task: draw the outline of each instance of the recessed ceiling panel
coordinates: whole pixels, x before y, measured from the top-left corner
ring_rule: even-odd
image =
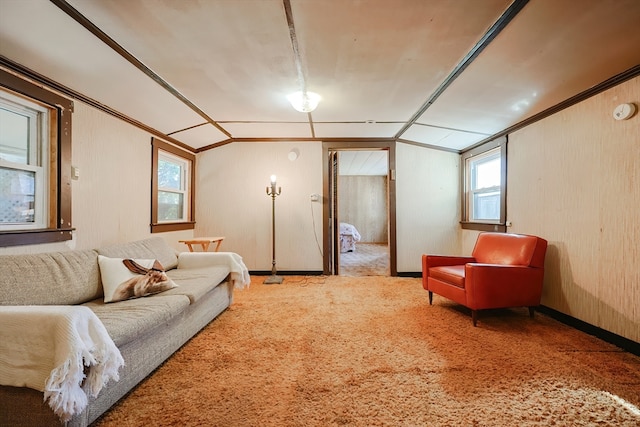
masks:
[[[392,138],[402,127],[403,123],[314,123],[316,137],[321,138],[347,137],[352,138]]]
[[[456,131],[451,129],[420,125],[412,125],[403,135],[402,139],[420,143],[422,144],[460,150],[470,146],[487,138],[490,134],[482,134]]]
[[[230,132],[234,138],[238,139],[249,138],[312,138],[311,125],[307,122],[275,123],[253,123],[222,123],[222,126]]]
[[[202,1],[172,1],[142,0],[128,1],[125,6],[122,1],[88,0],[72,0],[72,4],[84,15],[184,95],[216,121],[295,121],[298,114],[287,101],[286,95],[298,90],[294,57],[282,0]]]
[[[323,98],[313,117],[319,121],[408,121],[449,73],[507,8],[512,0],[483,0],[480,6],[477,0],[433,1],[398,0],[394,1],[382,0],[358,1],[330,0],[316,1],[292,0],[292,8],[308,89],[319,93]]]
[[[217,128],[208,123],[202,125],[173,133],[170,136],[188,145],[193,148],[199,148],[223,141],[229,138]]]
[[[583,0],[579,2],[561,1],[531,1],[444,93],[418,120],[420,123],[490,133],[496,133],[583,91],[640,63],[640,2],[636,0],[606,2],[599,0]]]
[[[49,1],[42,0],[24,1],[2,1],[0,13],[0,54],[47,77],[145,124],[165,133],[202,123],[203,119],[155,82],[145,75],[68,16]]]
[[[386,176],[388,173],[388,152],[384,150],[368,151],[356,150],[338,151],[338,174],[344,176]]]

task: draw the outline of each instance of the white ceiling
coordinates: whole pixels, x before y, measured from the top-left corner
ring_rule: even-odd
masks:
[[[0,54],[10,62],[34,71],[148,127],[196,149],[234,140],[346,139],[363,142],[381,137],[459,151],[465,149],[635,66],[640,63],[640,1],[636,0],[403,0],[66,0],[0,0]],[[320,106],[311,115],[294,111],[285,97],[303,86],[322,95]],[[490,32],[494,23],[507,23],[502,31]],[[512,20],[510,5],[517,9]],[[474,57],[477,46],[484,48]]]
[[[367,150],[344,150],[338,152],[338,175],[363,176],[386,176],[389,170],[388,161],[388,151],[384,150],[371,151]]]

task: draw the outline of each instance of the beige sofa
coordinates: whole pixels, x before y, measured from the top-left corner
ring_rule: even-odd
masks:
[[[4,306],[47,305],[83,305],[90,308],[103,325],[124,359],[125,365],[119,369],[119,381],[109,381],[95,398],[89,396],[87,407],[68,422],[68,426],[86,426],[93,422],[199,331],[227,308],[232,302],[234,285],[241,287],[248,285],[248,273],[240,257],[229,253],[176,253],[159,237],[92,250],[78,250],[40,254],[0,256],[0,311]],[[98,255],[115,258],[157,259],[178,287],[150,296],[112,303],[104,303]],[[62,425],[61,421],[43,399],[43,392],[31,388],[0,385],[0,425],[23,426]]]

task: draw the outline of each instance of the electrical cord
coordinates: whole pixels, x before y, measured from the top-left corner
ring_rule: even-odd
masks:
[[[311,212],[313,228],[315,240],[321,257],[323,257],[323,253],[321,247],[319,243],[317,234],[316,229],[314,213],[313,208],[313,201],[310,201]]]

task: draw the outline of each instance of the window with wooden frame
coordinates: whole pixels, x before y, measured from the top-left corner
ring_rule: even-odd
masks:
[[[71,117],[73,109],[72,101],[10,73],[0,69],[0,246],[11,246],[46,243],[68,240],[72,239],[71,206]]]
[[[463,190],[463,204],[462,208],[463,216],[461,223],[463,228],[484,231],[505,231],[506,207],[506,136],[490,142],[462,154]]]
[[[195,155],[156,138],[152,138],[152,208],[151,233],[194,229],[195,225]]]

